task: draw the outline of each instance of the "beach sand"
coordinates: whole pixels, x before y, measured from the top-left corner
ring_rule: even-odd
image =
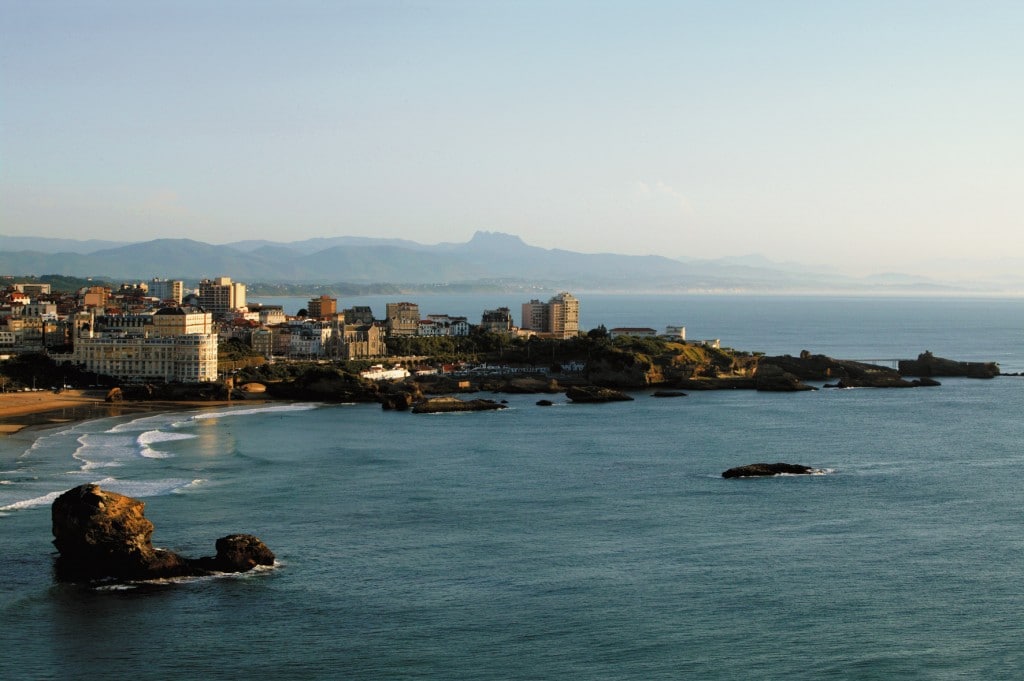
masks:
[[[214,407],[235,404],[228,401],[210,401],[180,402],[151,401],[139,402],[126,401],[113,403],[105,402],[106,390],[76,390],[72,389],[59,392],[47,391],[0,393],[0,437],[18,432],[30,426],[42,426],[149,411],[167,411],[203,407]]]

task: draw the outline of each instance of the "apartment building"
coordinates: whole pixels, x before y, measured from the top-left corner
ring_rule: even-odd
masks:
[[[561,292],[549,301],[550,332],[554,337],[564,339],[575,337],[579,334],[579,300],[567,292]]]
[[[246,285],[238,282],[232,282],[230,277],[220,277],[213,279],[205,279],[200,282],[198,295],[200,306],[213,314],[215,318],[225,315],[232,310],[246,307]]]
[[[307,309],[308,317],[313,319],[326,320],[333,319],[337,314],[337,299],[326,295],[322,295],[317,298],[309,300],[307,304]]]
[[[184,282],[180,280],[163,280],[159,278],[154,278],[148,284],[148,294],[164,302],[172,301],[179,306],[182,302],[184,293]]]
[[[534,299],[522,305],[522,329],[550,335],[556,338],[565,339],[575,337],[579,332],[579,300],[567,292],[562,292],[551,298],[547,303]]]

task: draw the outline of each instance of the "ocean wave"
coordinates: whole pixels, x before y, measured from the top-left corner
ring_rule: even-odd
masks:
[[[139,448],[139,453],[142,457],[156,459],[172,458],[175,454],[162,451],[153,448],[152,445],[159,443],[193,439],[198,436],[189,433],[169,432],[158,430],[151,430],[141,433],[136,439],[136,443]]]
[[[141,434],[136,438],[136,442],[141,445],[150,445],[161,442],[175,441],[179,440],[196,439],[196,435],[189,433],[169,432],[157,430],[150,430]]]
[[[137,447],[135,438],[128,434],[117,435],[107,432],[103,433],[84,434],[77,439],[79,445],[71,457],[81,462],[81,470],[87,471],[99,468],[115,467],[120,466],[127,460],[137,457]]]
[[[187,479],[175,478],[159,480],[141,481],[121,480],[110,476],[90,482],[98,485],[105,490],[136,498],[143,498],[161,496],[180,493],[206,481],[202,479]],[[0,507],[0,514],[5,515],[11,512],[51,505],[56,498],[71,488],[67,487],[30,498],[14,501]],[[74,486],[83,482],[76,482]]]
[[[250,408],[234,408],[209,412],[203,412],[192,416],[187,420],[190,422],[239,416],[248,416],[252,415],[308,411],[316,409],[322,406],[320,403],[300,403],[296,404],[279,405]]]
[[[59,490],[45,495],[15,502],[0,507],[0,513],[4,513],[32,508],[49,505],[66,490]]]
[[[181,420],[181,412],[165,412],[153,415],[140,416],[126,422],[115,425],[106,432],[110,433],[141,432],[164,429],[171,426],[176,422]]]
[[[122,480],[111,477],[94,482],[105,490],[136,498],[143,498],[161,496],[177,493],[185,489],[200,483],[202,479],[186,479],[176,478],[146,481],[128,480]]]

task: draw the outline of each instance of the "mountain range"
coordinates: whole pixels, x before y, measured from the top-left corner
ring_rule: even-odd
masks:
[[[598,291],[691,291],[921,293],[956,293],[977,290],[1024,290],[1024,281],[1001,281],[1001,289],[992,289],[991,282],[953,282],[917,276],[894,274],[868,278],[847,277],[822,269],[771,261],[757,255],[709,260],[680,259],[659,255],[590,254],[531,246],[515,235],[478,231],[468,242],[427,245],[407,240],[358,237],[319,238],[289,242],[250,240],[218,245],[187,239],[162,239],[140,242],[121,242],[0,236],[0,274],[19,276],[52,274],[130,281],[158,278],[192,280],[221,276],[247,282],[439,284],[500,284]]]

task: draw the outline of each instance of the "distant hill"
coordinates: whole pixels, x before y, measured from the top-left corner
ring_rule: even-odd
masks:
[[[669,292],[680,291],[807,291],[904,292],[915,289],[929,292],[956,291],[956,286],[923,277],[886,276],[875,279],[857,279],[793,264],[776,264],[760,256],[735,257],[718,260],[683,260],[657,255],[590,254],[531,246],[515,235],[480,231],[466,243],[419,244],[408,240],[342,237],[283,242],[252,240],[219,246],[188,239],[160,239],[136,243],[125,243],[0,236],[0,274],[23,276],[48,274],[127,281],[156,277],[192,280],[223,275],[247,282],[316,283],[347,282],[354,284],[385,283],[416,285],[443,284],[529,285],[580,290]]]
[[[128,242],[120,242],[97,240],[81,240],[39,237],[21,237],[0,235],[0,253],[27,251],[51,254],[65,252],[70,253],[87,254],[124,245]]]

